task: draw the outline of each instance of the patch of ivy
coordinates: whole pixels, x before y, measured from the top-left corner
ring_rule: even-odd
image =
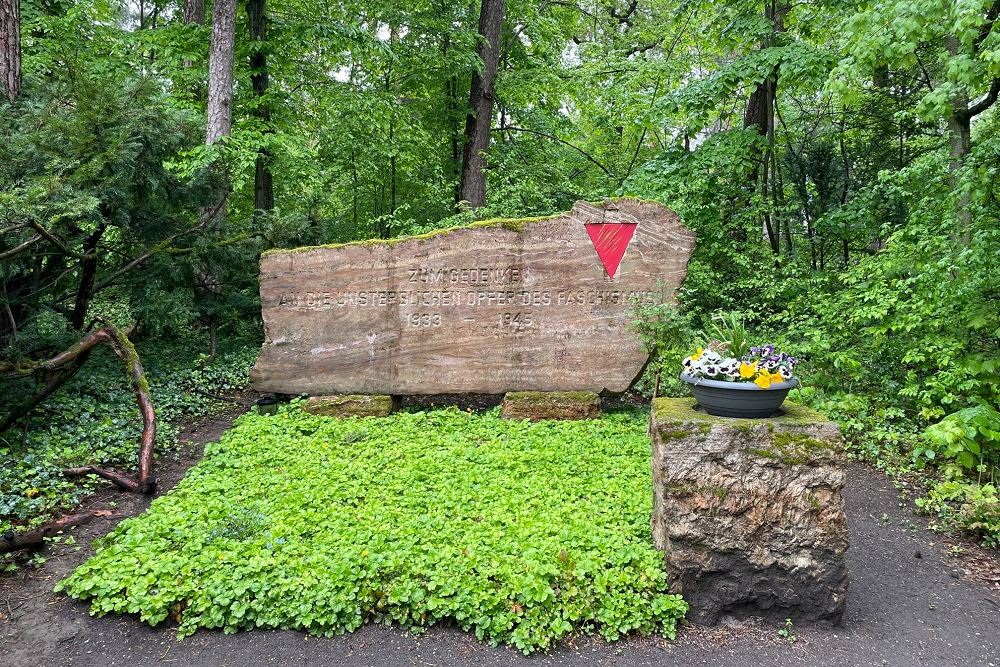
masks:
[[[93,464],[134,472],[142,423],[134,393],[121,361],[105,348],[98,348],[76,376],[32,413],[24,426],[0,433],[0,533],[12,529],[20,531],[47,521],[53,515],[69,511],[104,482],[94,478],[70,479],[61,474],[64,468]],[[180,420],[217,411],[227,405],[217,397],[245,386],[259,346],[254,340],[225,341],[212,363],[198,353],[193,340],[165,341],[153,338],[137,345],[150,387],[158,422],[155,456],[160,459],[176,451]],[[0,399],[8,406],[35,389],[29,382],[0,385]]]
[[[356,629],[366,622],[395,622],[416,630],[441,622],[453,623],[486,641],[513,645],[526,653],[546,648],[572,632],[597,633],[611,641],[631,632],[672,636],[688,605],[668,590],[662,555],[653,548],[650,531],[651,493],[645,415],[640,411],[612,412],[592,421],[504,421],[496,409],[478,415],[451,409],[400,413],[389,417],[336,419],[307,415],[296,401],[273,417],[245,414],[171,493],[156,500],[146,514],[126,521],[102,541],[96,554],[57,587],[76,599],[90,599],[94,614],[133,613],[152,626],[173,618],[182,637],[201,629],[295,628],[326,636]]]

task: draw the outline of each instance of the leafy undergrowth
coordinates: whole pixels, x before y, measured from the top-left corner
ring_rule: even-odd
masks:
[[[509,643],[526,652],[545,648],[573,631],[597,632],[610,641],[628,632],[673,634],[687,607],[679,596],[668,594],[662,555],[651,546],[649,447],[643,414],[617,411],[592,421],[531,423],[502,420],[496,410],[476,415],[454,409],[398,414],[388,418],[338,419],[309,416],[293,404],[273,417],[245,414],[171,493],[155,501],[146,514],[127,521],[101,541],[98,553],[58,587],[77,599],[92,599],[92,613],[135,613],[152,625],[172,617],[184,637],[199,628],[302,628],[323,636],[353,630],[367,621],[395,622],[414,629],[449,621],[492,643]]]
[[[71,509],[105,482],[94,478],[70,479],[61,474],[64,468],[93,464],[131,471],[135,469],[142,424],[134,393],[119,360],[101,347],[75,377],[31,414],[25,427],[0,433],[0,533],[32,527]],[[225,405],[217,396],[244,387],[259,345],[253,340],[226,341],[213,363],[205,363],[205,357],[194,353],[192,340],[171,341],[151,340],[137,344],[149,381],[158,421],[155,457],[161,458],[176,448],[179,420],[220,410]],[[0,399],[9,405],[35,389],[29,384],[4,386]]]

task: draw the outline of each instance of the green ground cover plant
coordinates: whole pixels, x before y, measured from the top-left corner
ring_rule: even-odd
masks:
[[[76,599],[91,599],[93,614],[131,613],[154,625],[173,618],[181,637],[200,629],[297,628],[324,636],[354,630],[366,622],[395,622],[415,630],[443,622],[453,623],[488,642],[512,644],[526,653],[548,647],[572,632],[598,633],[609,641],[631,632],[672,636],[688,605],[668,591],[662,555],[651,546],[649,448],[643,412],[617,410],[592,421],[538,423],[502,420],[497,409],[476,415],[453,408],[397,414],[387,418],[337,419],[307,415],[293,402],[274,417],[244,414],[172,492],[154,502],[146,514],[126,521],[99,542],[98,552],[58,587]]]

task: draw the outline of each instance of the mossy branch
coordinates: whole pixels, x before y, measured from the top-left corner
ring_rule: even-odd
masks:
[[[0,364],[0,375],[15,378],[22,378],[45,372],[58,371],[66,367],[73,368],[81,358],[85,358],[91,349],[101,344],[107,344],[122,361],[132,384],[143,420],[143,429],[139,448],[137,477],[133,478],[125,474],[95,466],[87,466],[69,469],[63,472],[71,477],[93,474],[109,480],[123,490],[149,494],[155,487],[156,480],[152,473],[152,457],[156,431],[156,420],[148,382],[136,350],[127,333],[107,322],[102,322],[102,327],[88,334],[69,348],[47,360],[39,361],[22,361],[16,364]],[[58,375],[56,387],[51,380],[42,391],[42,400],[29,400],[22,404],[30,410],[72,376],[70,372]],[[0,431],[10,427],[25,414],[16,411],[6,417],[0,427]]]

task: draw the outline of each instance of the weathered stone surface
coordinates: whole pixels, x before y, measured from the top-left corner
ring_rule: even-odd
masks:
[[[673,591],[682,594],[691,606],[688,619],[703,624],[715,624],[722,615],[760,615],[783,619],[838,623],[845,609],[848,578],[845,562],[848,537],[842,490],[845,481],[838,426],[804,407],[785,401],[783,417],[756,420],[713,417],[694,409],[694,399],[661,398],[654,401],[652,415],[654,500],[652,527],[655,545],[664,551]]]
[[[261,258],[261,299],[266,339],[252,374],[253,387],[262,392],[323,395],[349,393],[389,394],[393,395],[577,390],[620,392],[626,390],[647,362],[647,354],[630,325],[634,300],[648,303],[671,297],[684,277],[695,239],[672,212],[657,203],[622,199],[596,206],[578,202],[571,213],[539,219],[486,221],[421,237],[269,252]],[[621,263],[610,277],[590,235],[603,220],[631,233]],[[616,242],[601,250],[606,256],[622,246]]]
[[[352,394],[350,395],[324,396],[313,396],[308,399],[303,409],[308,413],[321,416],[343,417],[354,416],[364,417],[371,416],[388,416],[396,409],[396,401],[389,395],[370,395]]]
[[[527,419],[535,421],[547,419],[570,420],[591,419],[599,417],[601,413],[601,400],[599,395],[593,392],[581,391],[571,391],[567,392],[511,392],[506,394],[503,401],[502,414],[503,418],[518,420]]]

